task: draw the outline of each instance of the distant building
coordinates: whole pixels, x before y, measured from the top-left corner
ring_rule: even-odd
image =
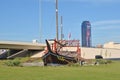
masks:
[[[102,44],[98,44],[97,46],[96,44],[96,48],[103,48],[103,45]]]
[[[89,21],[83,21],[82,26],[81,24],[81,28],[82,32],[81,30],[82,34],[81,32],[82,36],[82,47],[91,47],[92,46],[91,43],[91,25]]]
[[[106,43],[105,43],[103,47],[106,48],[111,48],[116,49],[120,49],[120,43],[110,42]]]
[[[38,40],[34,39],[36,40],[31,41],[34,43],[38,43]]]
[[[76,47],[80,45],[80,41],[78,40],[61,40],[63,41],[59,40],[60,43],[67,47]],[[50,45],[54,43],[54,39],[49,39],[48,41]]]

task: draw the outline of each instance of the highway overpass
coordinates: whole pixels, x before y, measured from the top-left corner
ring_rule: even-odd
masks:
[[[39,52],[43,51],[46,46],[46,44],[38,43],[23,42],[11,41],[0,41],[0,49],[3,49],[3,52],[0,53],[0,59],[12,58],[21,57],[25,57],[28,56],[26,57],[30,56],[29,57],[38,53]]]
[[[0,41],[0,49],[22,49],[35,50],[43,50],[45,48],[46,44],[40,43],[34,43],[30,42],[32,43],[28,42],[23,42],[9,41]]]

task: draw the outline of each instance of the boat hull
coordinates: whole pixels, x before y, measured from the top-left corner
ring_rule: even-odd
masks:
[[[42,58],[45,66],[47,66],[49,64],[59,64],[64,65],[68,64],[77,63],[77,60],[73,57],[64,56],[57,53],[48,52],[48,53],[43,56]]]

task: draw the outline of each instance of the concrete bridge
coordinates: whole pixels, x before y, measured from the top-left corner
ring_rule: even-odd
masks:
[[[6,50],[0,53],[0,59],[10,58],[23,57],[27,56],[31,56],[39,52],[43,51],[46,46],[46,44],[38,43],[23,42],[9,41],[0,41],[0,49],[6,49]]]
[[[0,41],[0,49],[23,49],[36,50],[43,50],[45,48],[46,44],[38,43],[22,42],[10,41]]]

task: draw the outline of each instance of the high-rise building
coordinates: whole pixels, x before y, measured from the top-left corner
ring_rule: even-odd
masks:
[[[81,28],[82,32],[81,30],[82,34],[81,32],[82,36],[82,47],[91,47],[92,46],[91,43],[91,25],[89,21],[83,21],[82,26],[81,24]]]

